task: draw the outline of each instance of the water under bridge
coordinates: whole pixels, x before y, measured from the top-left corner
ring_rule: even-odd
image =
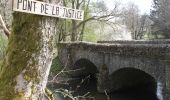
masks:
[[[163,88],[162,87],[163,100],[170,100],[170,45],[170,40],[156,40],[152,41],[110,41],[112,42],[106,41],[101,41],[97,43],[77,42],[58,43],[59,53],[59,58],[61,62],[66,68],[74,70],[83,68],[84,70],[76,72],[73,76],[78,76],[92,74],[96,74],[97,76],[97,90],[100,92],[108,91],[109,92],[115,91],[124,88],[132,87],[136,85],[145,84],[145,85],[150,84],[149,88],[150,87],[156,87],[155,83],[156,84],[160,83],[161,84]],[[152,90],[155,91],[157,90]]]

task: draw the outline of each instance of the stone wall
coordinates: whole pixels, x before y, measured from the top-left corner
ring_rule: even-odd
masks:
[[[65,61],[71,59],[71,64],[73,68],[77,60],[84,58],[87,59],[93,63],[98,69],[98,70],[103,66],[105,65],[108,69],[109,75],[122,68],[129,68],[131,67],[145,72],[155,78],[157,82],[161,82],[163,86],[164,92],[166,91],[167,92],[163,94],[169,94],[170,82],[170,65],[169,61],[170,57],[170,40],[164,40],[166,41],[160,40],[158,40],[154,41],[115,41],[112,43],[87,43],[83,42],[65,43],[61,43],[58,45],[59,49],[59,55],[63,62],[64,63],[69,61]],[[70,58],[68,59],[66,57],[69,51]],[[103,87],[105,85],[101,83]],[[115,87],[110,87],[113,88]]]

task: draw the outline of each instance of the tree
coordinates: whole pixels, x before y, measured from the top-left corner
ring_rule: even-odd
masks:
[[[137,39],[138,30],[139,22],[139,11],[138,6],[133,3],[129,3],[127,7],[125,8],[123,8],[123,14],[124,12],[123,17],[123,21],[127,27],[130,31],[132,36],[132,39]]]
[[[170,38],[170,18],[169,20],[170,16],[170,1],[168,0],[153,0],[153,10],[152,8],[150,17],[151,19],[154,23],[152,25],[152,32],[155,36],[155,38],[159,38],[158,35],[162,35],[164,39],[165,38]]]
[[[63,0],[63,5],[67,5],[73,7],[71,8],[82,9],[84,10],[84,20],[82,21],[77,21],[73,20],[69,21],[63,20],[62,24],[59,29],[61,29],[60,34],[60,41],[66,40],[67,35],[70,39],[68,40],[75,41],[82,41],[84,36],[84,32],[85,32],[87,26],[86,25],[88,22],[93,21],[103,22],[112,25],[113,23],[109,20],[111,20],[119,16],[120,16],[120,12],[118,11],[119,3],[115,3],[114,8],[115,9],[110,10],[109,11],[103,1],[96,2],[92,2],[92,0],[70,0],[72,1]]]
[[[14,12],[13,15],[13,22],[11,34],[9,38],[9,42],[8,47],[6,52],[6,56],[3,62],[3,64],[0,68],[0,100],[42,100],[44,97],[44,92],[46,85],[49,72],[52,60],[53,50],[53,38],[55,31],[55,27],[57,20],[53,18],[46,17],[35,15]],[[48,0],[48,2],[50,1],[52,0]]]
[[[149,17],[149,15],[145,14],[144,15],[140,15],[139,20],[139,22],[136,35],[135,34],[137,40],[138,39],[145,39],[144,36],[145,35],[147,35],[151,33],[151,26],[152,22]]]
[[[65,41],[67,36],[70,36],[70,40],[73,41],[80,40],[80,37],[82,37],[85,27],[85,23],[82,23],[80,26],[79,23],[83,22],[81,21],[77,21],[73,20],[67,21],[69,20],[60,20],[60,22],[59,26],[60,32],[59,41]],[[84,19],[86,19],[86,16],[87,18],[89,11],[88,13],[88,9],[90,1],[91,0],[72,0],[68,1],[66,0],[62,0],[64,6],[69,6],[74,9],[83,9],[85,13],[84,14]]]
[[[124,7],[122,10],[123,14],[122,20],[123,18],[123,23],[126,25],[127,29],[131,32],[132,38],[132,39],[136,40],[143,39],[145,34],[145,33],[150,32],[150,28],[151,20],[150,20],[148,15],[146,14],[140,14],[140,12],[138,8],[138,6],[133,3],[130,2],[127,6],[128,7]]]

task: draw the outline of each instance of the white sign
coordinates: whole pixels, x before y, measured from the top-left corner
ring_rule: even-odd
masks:
[[[42,15],[56,17],[68,19],[81,20],[83,20],[84,15],[84,11],[83,10],[79,10],[65,7],[60,6],[51,4],[38,1],[34,0],[13,0],[13,10],[15,11],[29,13],[33,14]]]

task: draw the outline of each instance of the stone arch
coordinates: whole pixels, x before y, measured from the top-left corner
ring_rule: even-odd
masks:
[[[131,89],[139,89],[136,87],[143,87],[142,91],[143,90],[155,94],[156,94],[157,90],[157,82],[155,78],[148,73],[145,72],[139,69],[126,67],[127,68],[122,68],[115,71],[110,75],[111,81],[111,88],[112,86],[111,92],[118,91],[126,90]]]
[[[98,70],[97,68],[90,60],[86,59],[82,58],[84,59],[80,59],[75,62],[73,66],[73,69],[77,70],[78,69],[78,71],[76,71],[76,72],[72,77],[79,79],[78,81],[74,82],[75,87],[74,85],[73,88],[75,88],[76,86],[77,95],[83,95],[90,91],[92,92],[93,91],[97,91],[97,76]]]
[[[89,60],[87,59],[82,58],[78,60],[73,64],[73,69],[78,70],[76,73],[76,76],[85,76],[90,74],[94,74],[98,73],[98,70],[96,65]]]

